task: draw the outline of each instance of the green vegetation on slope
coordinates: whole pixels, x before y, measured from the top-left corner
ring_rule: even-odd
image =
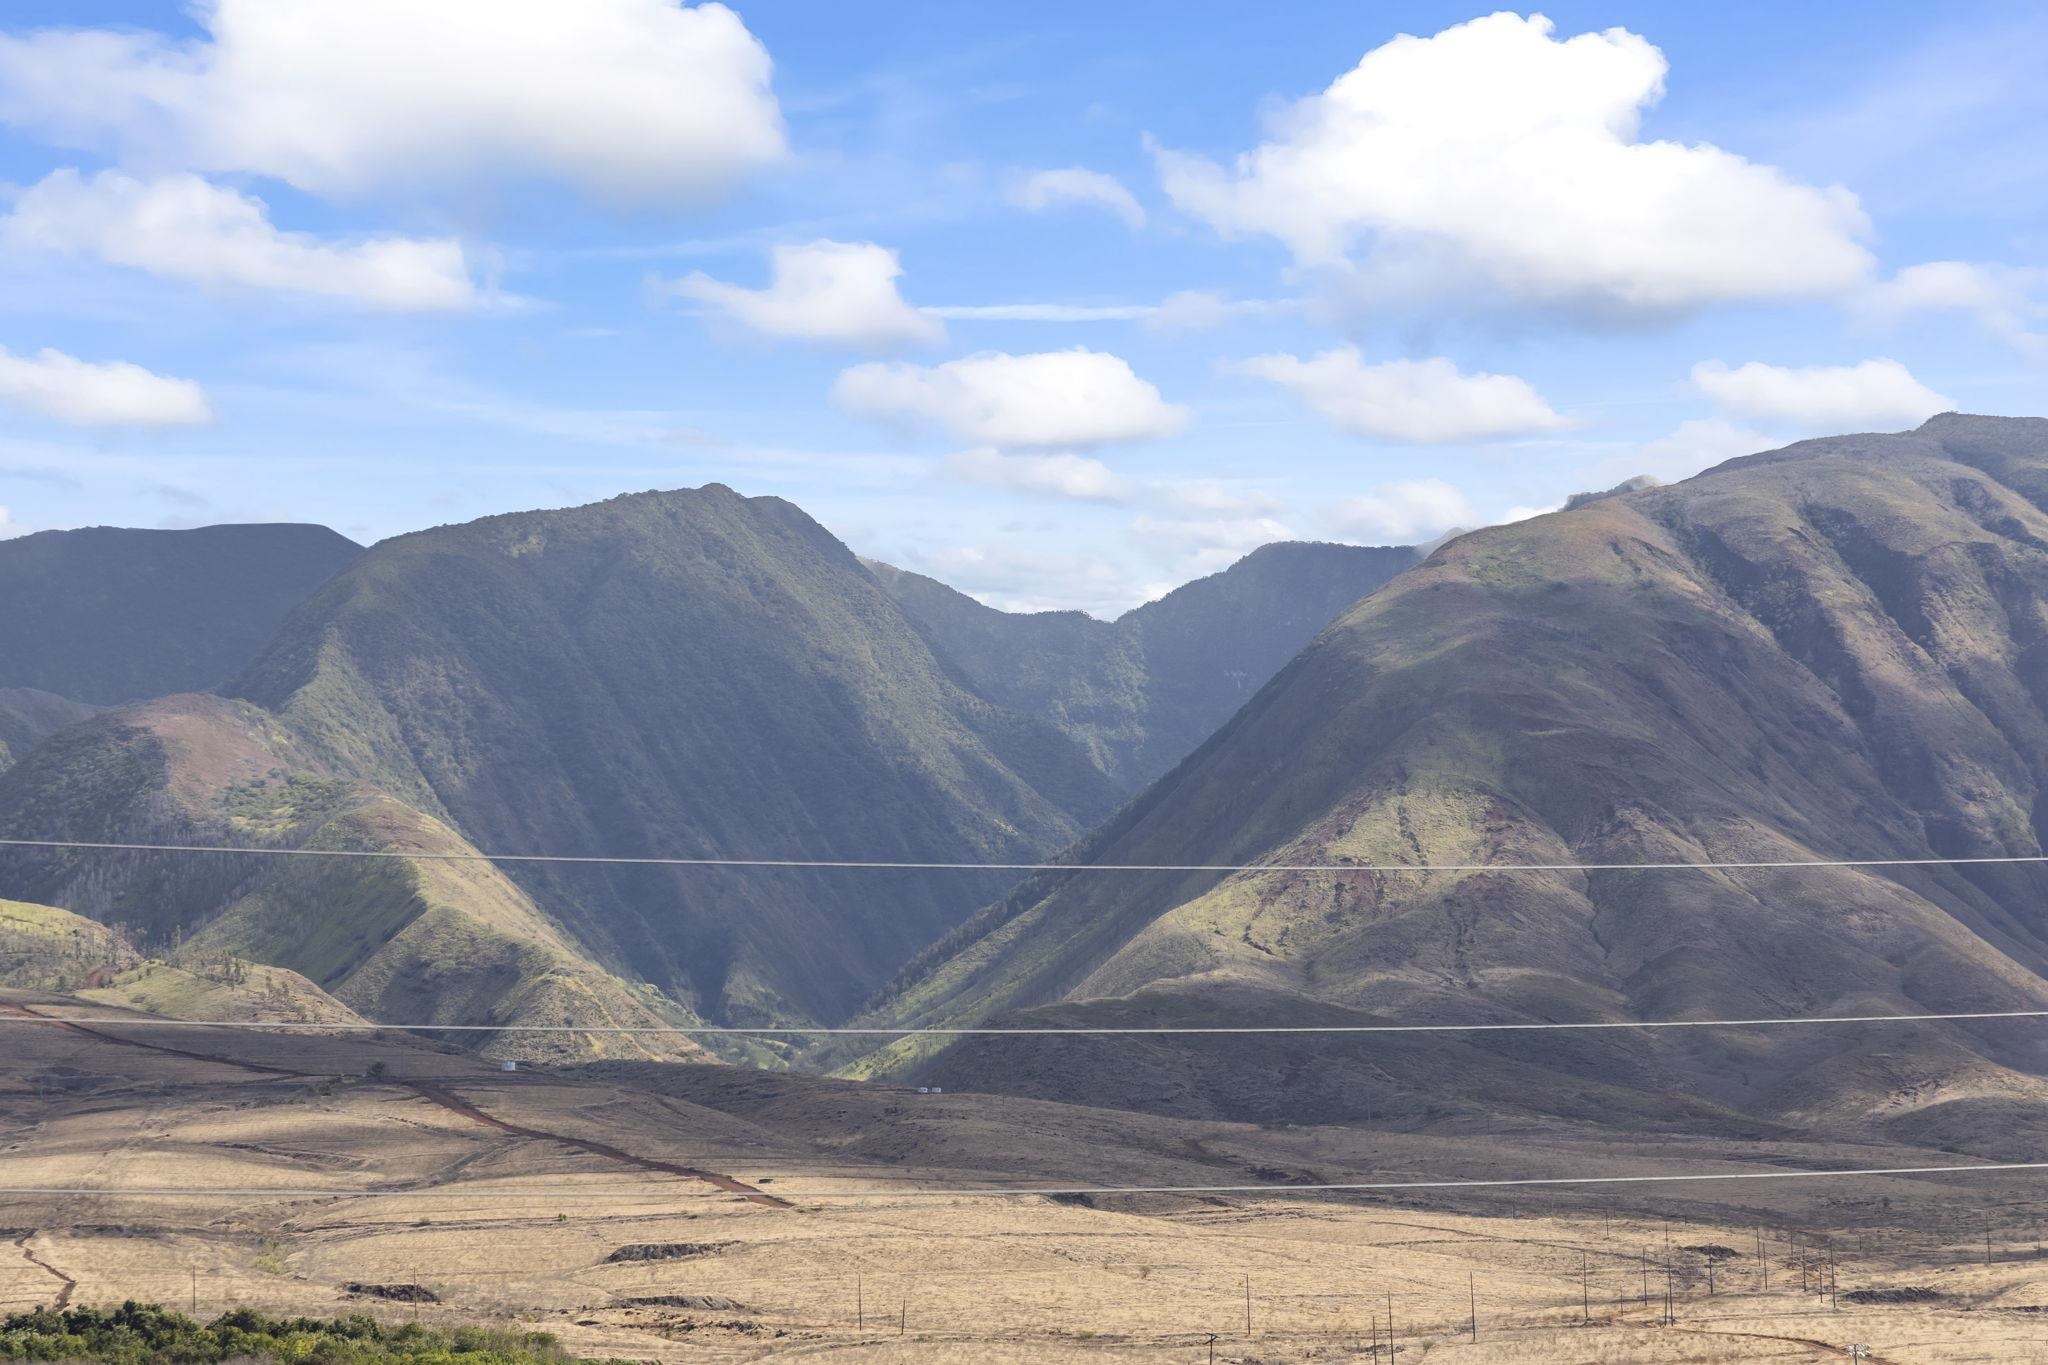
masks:
[[[99,528],[43,532],[0,542],[0,687],[36,689],[102,705],[218,686],[236,673],[259,649],[288,611],[360,553],[360,547],[325,527],[285,524],[220,526],[176,531]]]
[[[411,1323],[389,1328],[366,1315],[331,1318],[271,1318],[250,1309],[236,1309],[204,1324],[157,1305],[128,1302],[115,1309],[80,1307],[59,1311],[43,1308],[0,1319],[0,1359],[46,1361],[90,1360],[108,1365],[215,1365],[230,1361],[307,1362],[311,1365],[378,1365],[382,1362],[404,1362],[408,1365],[554,1365],[571,1360],[548,1334],[502,1332],[473,1327],[427,1328]]]
[[[138,956],[118,931],[86,918],[52,906],[0,899],[0,986],[69,992],[133,966]]]

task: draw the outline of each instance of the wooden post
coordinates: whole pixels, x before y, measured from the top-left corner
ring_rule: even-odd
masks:
[[[1672,1271],[1668,1261],[1665,1267],[1666,1281],[1665,1310],[1665,1322],[1670,1325],[1676,1322],[1674,1308]]]
[[[1243,1279],[1244,1303],[1244,1331],[1248,1338],[1253,1332],[1252,1306],[1252,1298],[1248,1275]]]
[[[862,1277],[856,1276],[856,1285],[857,1330],[864,1330],[865,1325],[864,1302],[864,1289]]]
[[[1477,1342],[1476,1287],[1476,1272],[1468,1271],[1468,1304],[1470,1311],[1470,1334],[1472,1343]]]
[[[1589,1263],[1586,1251],[1582,1249],[1581,1257],[1582,1303],[1582,1325],[1590,1325],[1590,1286]]]
[[[196,1267],[191,1269],[191,1314],[196,1320],[197,1312],[197,1282]]]
[[[1394,1358],[1398,1351],[1391,1292],[1387,1291],[1388,1328],[1388,1344],[1390,1361]]]

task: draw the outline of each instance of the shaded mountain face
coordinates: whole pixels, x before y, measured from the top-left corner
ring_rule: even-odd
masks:
[[[327,768],[378,788],[492,852],[632,857],[770,857],[975,861],[1032,859],[1064,844],[1111,809],[1120,794],[1077,744],[1051,724],[992,705],[955,681],[853,553],[792,504],[711,488],[630,496],[583,508],[504,516],[380,543],[296,611],[230,690],[272,712]],[[1001,874],[929,874],[515,864],[510,874],[596,957],[722,1019],[841,1018],[914,952],[1010,883]]]
[[[935,580],[885,565],[869,565],[948,669],[975,693],[1012,710],[1045,719],[1085,746],[1093,762],[1128,792],[1136,792],[1186,756],[1339,613],[1421,559],[1415,549],[1290,542],[1263,546],[1224,571],[1193,581],[1108,623],[1079,612],[1016,614],[993,609]]]
[[[50,693],[28,688],[0,688],[0,773],[4,771],[49,735],[92,714],[94,707]]]
[[[1119,863],[1498,864],[1900,859],[2041,853],[2048,741],[2048,421],[1946,416],[1911,434],[1833,438],[1733,462],[1681,484],[1620,494],[1565,512],[1462,536],[1346,613],[1182,765],[1082,844],[1076,860]],[[1704,1018],[2014,1009],[2048,1003],[2048,877],[2040,864],[1678,871],[1042,875],[934,947],[882,997],[876,1016],[898,1023],[964,1022],[1042,1010],[1178,1018],[1222,990],[1271,1017],[1328,1005],[1411,1021]],[[1775,1122],[1856,1121],[1923,1138],[2043,1129],[2048,1049],[2036,1028],[1986,1026],[1472,1037],[1472,1044],[1598,1083],[1684,1095]],[[1152,1094],[1152,1102],[1257,1114],[1240,1069],[1227,1085],[1192,1044],[1147,1049],[1143,1078],[1109,1057],[1079,1085]],[[916,1067],[1001,1089],[1028,1071],[1056,1090],[1050,1063],[1009,1040],[924,1061],[909,1047],[869,1060],[868,1069]],[[1300,1057],[1278,1047],[1256,1064],[1276,1076]],[[1440,1098],[1458,1096],[1461,1070],[1428,1076]]]
[[[658,997],[601,970],[519,889],[444,822],[335,771],[272,715],[246,702],[186,694],[118,708],[61,732],[0,778],[0,837],[34,839],[54,835],[97,841],[397,853],[400,857],[288,857],[243,853],[193,855],[137,851],[0,849],[0,879],[23,899],[86,913],[184,965],[239,958],[288,970],[285,977],[257,968],[259,983],[312,1009],[328,996],[366,1017],[402,1023],[659,1025]],[[575,1035],[496,1039],[484,1034],[461,1039],[488,1052],[525,1056],[651,1055],[634,1040]],[[135,986],[162,1004],[196,992],[206,1000],[206,982],[167,970]],[[666,1055],[703,1055],[687,1043],[657,1048]]]
[[[223,526],[173,531],[103,528],[42,532],[0,543],[0,688],[34,688],[93,704],[109,705],[173,693],[214,688],[231,678],[254,656],[288,612],[362,552],[359,546],[323,526],[280,524]]]

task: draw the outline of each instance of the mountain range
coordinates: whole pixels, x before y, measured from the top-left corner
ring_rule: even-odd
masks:
[[[1280,544],[1117,619],[1000,613],[925,577],[862,560],[794,505],[712,486],[434,528],[348,554],[239,655],[215,652],[216,687],[104,707],[113,685],[0,693],[0,836],[324,851],[327,857],[30,849],[0,852],[0,896],[88,915],[182,961],[261,963],[296,1007],[429,1023],[861,1023],[881,1027],[1447,1024],[1447,1033],[916,1039],[869,1051],[760,1042],[727,1056],[1208,1119],[1428,1124],[1533,1117],[1747,1136],[1815,1131],[2011,1155],[2048,1139],[2048,1045],[2032,1021],[1466,1033],[1461,1025],[2015,1011],[2048,1007],[2048,875],[2040,856],[2048,769],[2048,422],[1947,414],[1912,432],[1832,437],[1736,460],[1670,487],[1637,480],[1534,519],[1458,535],[1430,551]],[[485,856],[1061,864],[1046,872],[495,861]],[[696,1057],[691,1043],[614,1043],[610,1056]],[[556,1034],[553,1056],[590,1056],[590,1038]]]
[[[1413,551],[1280,545],[1116,621],[998,614],[933,582],[863,562],[794,505],[714,486],[438,528],[386,541],[349,560],[287,611],[212,695],[173,695],[113,709],[46,739],[0,779],[0,835],[138,842],[343,848],[420,855],[386,863],[26,850],[0,858],[8,892],[292,969],[370,1018],[498,1023],[568,1018],[573,997],[591,1001],[583,1017],[780,1022],[842,1020],[909,958],[1016,880],[1003,872],[807,871],[542,862],[448,862],[476,851],[632,858],[777,857],[1002,863],[1051,857],[1179,757],[1346,603],[1414,561]],[[1047,629],[1079,642],[1065,655],[1044,651],[1028,685],[991,660],[1029,656]]]

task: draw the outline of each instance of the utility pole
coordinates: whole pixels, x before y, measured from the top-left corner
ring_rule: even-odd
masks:
[[[1398,1351],[1391,1292],[1387,1291],[1387,1297],[1389,1359],[1392,1360]]]
[[[197,1312],[197,1287],[196,1266],[191,1271],[191,1314],[196,1320]]]
[[[1252,1299],[1248,1275],[1243,1280],[1244,1304],[1244,1331],[1248,1338],[1253,1332]]]
[[[864,1304],[864,1290],[862,1277],[856,1276],[857,1330],[864,1330],[865,1323]]]
[[[1470,1333],[1472,1343],[1477,1342],[1476,1285],[1476,1272],[1468,1271],[1468,1303],[1470,1311]]]
[[[1586,1251],[1582,1248],[1581,1257],[1582,1305],[1582,1325],[1590,1325],[1590,1278],[1588,1257]]]
[[[1668,1263],[1665,1267],[1666,1286],[1665,1303],[1665,1321],[1666,1325],[1675,1324],[1672,1271]]]

